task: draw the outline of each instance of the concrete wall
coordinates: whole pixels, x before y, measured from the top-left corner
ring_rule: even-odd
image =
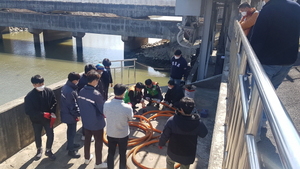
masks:
[[[17,99],[0,106],[0,163],[14,154],[34,141],[34,135],[32,125],[28,117],[25,113],[24,104],[24,97]],[[54,90],[58,102],[57,111],[57,120],[55,124],[57,126],[60,122],[59,104],[60,102],[60,91],[61,87],[65,84],[66,80],[62,81],[54,84],[48,87]],[[42,144],[45,145],[45,143]]]
[[[71,11],[92,12],[107,13],[111,13],[115,14],[119,16],[132,17],[144,17],[152,15],[165,16],[175,16],[175,8],[173,4],[167,3],[163,3],[165,1],[160,1],[161,3],[145,3],[138,1],[138,4],[130,3],[132,4],[123,4],[120,2],[114,4],[114,3],[105,2],[105,1],[100,2],[97,0],[97,3],[89,2],[85,2],[84,4],[80,2],[76,2],[72,0],[71,2],[51,1],[52,0],[46,1],[14,1],[2,0],[0,3],[0,8],[8,8],[27,9],[39,12],[62,11]],[[147,2],[152,2],[151,0]]]
[[[48,14],[32,13],[24,13],[4,12],[0,12],[0,26],[25,27],[27,28],[42,29],[63,31],[76,32],[96,33],[103,34],[122,35],[126,36],[143,37],[156,38],[167,39],[171,39],[175,37],[179,31],[177,27],[178,21],[164,21],[144,19],[135,19],[119,17],[103,17],[89,16],[67,15]]]

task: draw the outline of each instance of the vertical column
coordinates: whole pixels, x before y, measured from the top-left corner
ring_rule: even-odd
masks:
[[[148,43],[148,38],[138,37],[122,36],[122,40],[124,43],[124,60],[126,56],[131,52],[136,49],[138,49],[143,45]]]
[[[204,30],[203,33],[201,46],[200,53],[198,57],[198,69],[197,80],[201,80],[205,78],[206,74],[208,57],[210,53],[209,54],[210,47],[210,43],[211,39],[210,39],[212,31],[211,28],[212,17],[212,13],[213,1],[209,0],[205,2],[204,26]]]
[[[44,30],[38,29],[29,28],[28,30],[32,35],[33,33],[34,44],[35,52],[37,57],[41,57],[41,52],[40,37],[40,33]]]
[[[72,36],[76,38],[76,45],[77,57],[77,61],[78,61],[82,62],[83,60],[83,50],[82,43],[82,39],[85,35],[85,33],[79,32],[74,32],[73,31]]]

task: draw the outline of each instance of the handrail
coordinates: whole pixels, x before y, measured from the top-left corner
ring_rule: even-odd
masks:
[[[119,82],[123,84],[127,85],[135,84],[136,82],[136,64],[137,58],[133,58],[131,59],[115,60],[110,61],[113,62],[120,62],[121,66],[115,67],[113,67],[109,68],[115,72],[113,72],[114,80],[115,82],[117,78],[116,77],[116,70],[119,69],[121,70],[120,75],[121,73],[121,82]],[[131,84],[129,80],[130,76],[130,72],[129,69],[132,68],[133,68],[134,78],[134,82],[132,83]],[[128,79],[126,84],[124,82],[123,76],[124,74],[124,69],[128,69],[127,73],[127,77]],[[128,66],[124,66],[124,62],[128,62],[129,61],[133,61],[133,64]],[[100,63],[102,63],[101,61]]]
[[[255,142],[255,138],[262,114],[262,107],[263,107],[275,139],[281,161],[284,168],[289,169],[300,169],[300,138],[298,133],[285,108],[276,94],[274,88],[256,56],[238,21],[236,21],[234,26],[235,30],[235,38],[232,38],[230,52],[230,66],[228,92],[228,110],[226,122],[227,128],[226,148],[225,153],[225,159],[223,163],[223,168],[241,168],[239,167],[255,169],[260,168],[259,160],[257,154],[257,148]],[[243,151],[246,149],[248,153],[245,157]],[[244,135],[241,140],[240,135]]]

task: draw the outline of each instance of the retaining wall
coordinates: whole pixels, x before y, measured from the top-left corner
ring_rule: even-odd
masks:
[[[12,101],[0,106],[0,163],[14,154],[34,141],[34,134],[33,130],[32,125],[29,118],[25,113],[24,102],[24,97]],[[66,80],[64,80],[46,87],[52,88],[56,96],[57,102],[58,103],[56,113],[57,111],[57,120],[54,126],[60,125],[60,110],[59,112],[60,107],[59,102],[60,104],[60,93],[61,87],[65,84]]]

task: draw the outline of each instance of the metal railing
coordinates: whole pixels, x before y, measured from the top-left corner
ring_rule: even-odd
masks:
[[[120,66],[116,67],[112,67],[110,68],[113,75],[113,80],[116,82],[121,83],[127,85],[135,84],[136,82],[136,62],[137,58],[132,58],[134,59],[115,60],[111,61],[112,62],[119,62],[120,64]],[[124,74],[126,68],[127,70],[127,84],[124,80]],[[125,62],[133,62],[133,64],[131,65],[125,66]],[[131,68],[133,69],[133,80],[130,72]],[[117,74],[121,75],[120,76],[119,78],[119,75],[117,79]],[[134,81],[129,81],[132,80]],[[119,80],[120,77],[120,81]]]
[[[223,168],[228,169],[257,169],[261,168],[255,138],[262,115],[262,109],[266,115],[269,122],[272,133],[274,137],[281,161],[284,168],[289,169],[300,169],[300,138],[294,125],[290,118],[288,113],[276,94],[274,89],[269,79],[265,73],[253,50],[243,32],[239,23],[236,21],[234,26],[235,36],[231,41],[230,54],[230,65],[228,85],[228,95],[227,106],[225,152],[223,164]]]

